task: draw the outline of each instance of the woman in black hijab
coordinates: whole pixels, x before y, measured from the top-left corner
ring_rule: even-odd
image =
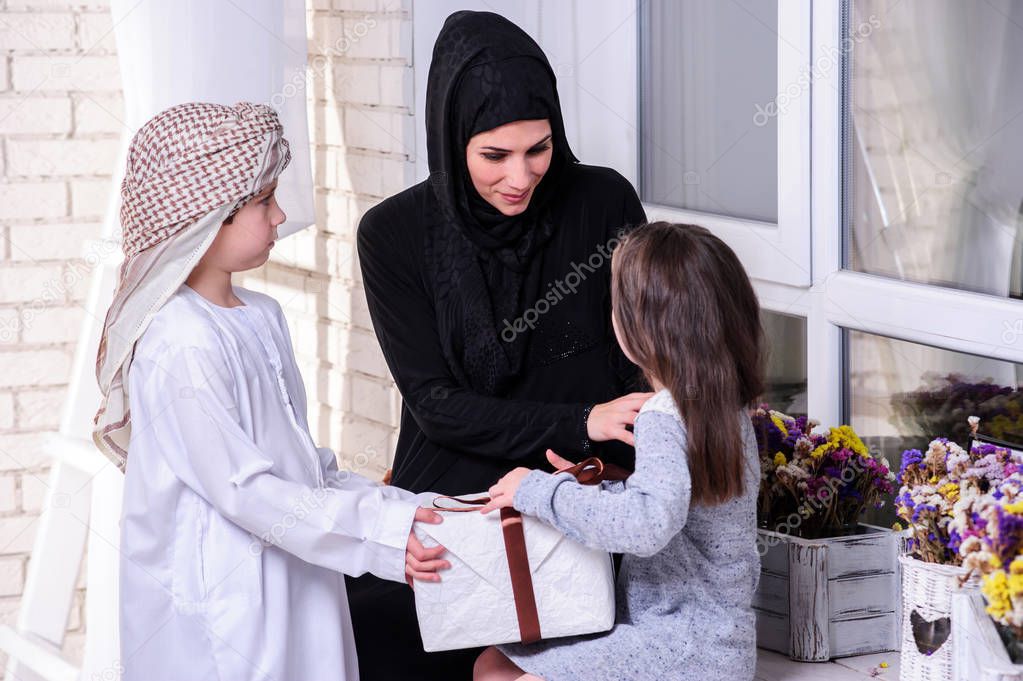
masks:
[[[610,253],[625,229],[646,221],[634,188],[614,170],[579,164],[567,143],[553,71],[539,46],[517,26],[494,13],[462,11],[449,16],[436,42],[428,79],[426,111],[430,178],[368,210],[358,228],[357,242],[370,314],[384,355],[404,401],[391,483],[409,490],[461,494],[484,491],[514,466],[544,466],[548,447],[570,459],[593,455],[631,470],[633,455],[630,427],[647,394],[638,371],[622,354],[610,325]],[[422,649],[411,589],[366,576],[349,581],[349,597],[363,681],[470,679],[478,650],[425,654]]]

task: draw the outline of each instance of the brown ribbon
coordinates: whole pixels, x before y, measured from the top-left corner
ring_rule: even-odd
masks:
[[[541,639],[539,620],[525,540],[521,514],[513,508],[505,507],[501,509],[501,522],[520,634],[521,643],[531,643]],[[571,473],[582,485],[595,485],[605,480],[624,480],[629,473],[621,468],[610,464],[606,465],[598,458],[591,457],[568,468],[557,471]],[[438,500],[447,499],[470,506],[482,506],[490,502],[490,498],[466,499],[450,496],[439,496],[433,500],[436,510],[448,512],[475,512],[477,508],[448,508],[436,505]]]
[[[520,633],[520,642],[531,643],[540,640],[541,636],[538,613],[529,565],[521,514],[513,508],[505,507],[501,509],[501,521],[513,593]]]

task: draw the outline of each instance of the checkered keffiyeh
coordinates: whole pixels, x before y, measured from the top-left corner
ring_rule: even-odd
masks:
[[[192,102],[171,107],[152,118],[136,134],[131,143],[121,193],[121,218],[124,258],[112,304],[107,312],[97,357],[96,369],[103,400],[96,417],[93,436],[97,446],[123,471],[126,465],[130,426],[126,379],[135,345],[151,319],[182,284],[208,248],[224,220],[273,181],[290,162],[290,151],[276,112],[267,105],[241,102],[233,106]]]
[[[231,107],[205,103],[187,103],[167,109],[152,119],[135,135],[129,150],[128,164],[121,190],[122,203],[120,217],[124,235],[123,246],[127,258],[169,237],[202,215],[219,206],[233,202],[235,210],[253,196],[252,185],[257,190],[270,183],[290,160],[290,152],[275,111],[268,106],[243,103]],[[269,134],[280,141],[278,167],[267,164],[266,154],[261,154],[262,141]]]

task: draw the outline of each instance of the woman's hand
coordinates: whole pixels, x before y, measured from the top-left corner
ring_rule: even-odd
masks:
[[[406,551],[406,581],[412,588],[414,580],[438,582],[441,577],[437,574],[438,570],[450,568],[450,563],[438,558],[447,550],[442,546],[428,548],[424,547],[413,531],[409,535]],[[442,522],[441,516],[433,510],[422,508],[417,508],[414,518],[414,522],[423,522],[433,524],[438,524]]]
[[[633,425],[640,408],[655,393],[649,392],[642,393],[631,393],[606,403],[598,404],[591,409],[587,422],[587,433],[590,440],[597,441],[619,440],[631,446],[635,445],[634,435],[625,427]]]
[[[485,514],[497,509],[505,507],[512,507],[515,494],[523,479],[532,471],[528,468],[518,467],[513,470],[500,479],[496,484],[489,489],[490,501],[479,511]]]

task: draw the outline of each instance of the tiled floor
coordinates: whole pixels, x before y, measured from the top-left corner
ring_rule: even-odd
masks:
[[[886,679],[897,681],[899,674],[899,652],[893,652],[838,659],[828,663],[809,663],[795,662],[780,654],[764,650],[758,650],[758,662],[755,681],[862,681],[866,679]],[[881,663],[888,663],[888,668],[880,668]]]

